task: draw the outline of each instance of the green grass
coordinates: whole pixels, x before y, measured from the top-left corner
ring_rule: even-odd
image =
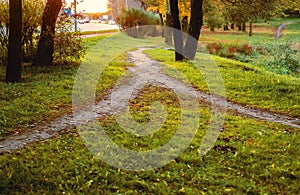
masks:
[[[1,108],[0,115],[0,138],[4,136],[12,133],[25,131],[27,129],[50,121],[62,115],[63,114],[71,112],[72,100],[72,90],[76,73],[80,64],[76,64],[72,66],[58,68],[56,67],[42,68],[36,67],[24,66],[22,72],[22,83],[10,83],[0,82],[0,104]],[[105,91],[109,90],[117,79],[125,70],[125,68],[130,64],[122,62],[122,63],[115,62],[108,68],[97,89],[97,92],[103,91],[103,94],[98,94],[100,99],[105,93]],[[108,35],[98,37],[90,38],[83,40],[86,46],[88,51],[102,39],[108,37]],[[5,79],[5,67],[1,67],[1,78]],[[122,55],[118,58],[126,58],[126,55]]]
[[[294,129],[275,124],[257,121],[236,116],[227,115],[221,134],[213,149],[203,157],[199,156],[198,151],[210,114],[205,105],[202,105],[199,130],[192,142],[185,152],[164,167],[148,171],[137,172],[133,171],[126,171],[112,167],[95,158],[86,148],[74,129],[52,140],[37,143],[13,153],[3,154],[0,159],[0,192],[6,194],[12,192],[16,193],[59,194],[63,193],[114,194],[177,194],[181,193],[190,194],[199,194],[203,193],[216,194],[230,194],[234,193],[243,194],[247,193],[254,194],[262,194],[266,193],[275,194],[281,193],[294,194],[299,191],[298,182],[300,175],[299,143],[300,144],[299,134],[294,133]],[[111,138],[125,147],[139,151],[164,143],[173,131],[166,131],[170,126],[161,129],[159,133],[164,135],[160,137],[144,137],[141,142],[141,137],[135,136],[123,136],[114,120],[107,118],[102,120]],[[169,118],[175,117],[175,112],[171,110]],[[165,91],[158,91],[157,93],[165,97]]]
[[[215,56],[213,57],[221,73],[225,85],[227,98],[234,102],[236,102],[248,106],[261,109],[288,115],[295,117],[299,117],[300,101],[299,90],[300,92],[300,79],[287,76],[281,76],[267,72],[265,70],[252,66],[248,64]],[[201,72],[192,63],[188,62],[175,63],[173,51],[168,51],[159,49],[158,49],[144,51],[154,59],[161,61],[163,65],[167,65],[169,67],[175,68],[181,71],[197,89],[207,92],[210,92],[203,77]],[[199,56],[201,58],[200,53]]]
[[[181,194],[299,194],[300,164],[299,129],[290,128],[283,125],[249,119],[228,113],[218,140],[213,148],[203,157],[199,156],[199,148],[209,123],[211,113],[207,105],[201,103],[198,131],[189,147],[182,154],[165,166],[148,171],[125,171],[108,165],[95,157],[86,147],[76,129],[70,129],[52,139],[36,143],[12,153],[0,154],[0,194],[22,194],[26,193],[39,194]],[[12,84],[0,83],[0,100],[1,112],[0,116],[1,136],[10,134],[21,129],[31,129],[30,124],[46,122],[70,110],[72,90],[74,79],[79,66],[74,64],[74,67],[54,68],[41,68],[23,67],[23,82],[19,84]],[[223,77],[227,92],[227,96],[233,101],[254,107],[261,108],[294,116],[299,116],[299,79],[286,76],[279,76],[241,62],[214,57],[219,67]],[[137,121],[144,123],[149,120],[149,104],[155,100],[160,100],[167,108],[167,117],[166,122],[159,131],[151,136],[142,137],[138,135],[132,135],[122,130],[116,122],[114,117],[108,116],[98,121],[103,125],[106,132],[115,142],[126,148],[141,151],[157,147],[167,142],[177,129],[180,118],[177,100],[173,92],[152,86],[144,88],[139,97],[131,101],[131,112]],[[84,40],[90,55],[100,65],[108,60],[113,56],[117,56],[103,72],[96,89],[100,99],[114,84],[128,66],[133,65],[125,61],[125,51],[136,43],[143,43],[147,40],[134,40],[117,36],[106,40],[111,44],[103,46],[97,42],[102,38],[97,37]],[[209,92],[206,84],[201,74],[192,63],[173,63],[173,52],[156,49],[147,51],[151,57],[160,60],[166,66],[180,70],[196,88]],[[0,67],[0,77],[4,79],[4,68]]]
[[[62,69],[51,68],[47,69],[43,68],[34,68],[30,67],[23,71],[23,82],[15,84],[0,82],[1,99],[0,102],[1,107],[0,116],[0,127],[1,125],[0,136],[2,136],[28,128],[35,123],[42,123],[60,115],[70,109],[71,100],[70,96],[73,83],[73,78],[77,68],[60,68]]]
[[[277,19],[272,19],[266,23],[264,22],[254,23],[253,34],[251,38],[248,33],[249,27],[247,26],[246,32],[239,31],[235,30],[231,30],[226,32],[222,31],[218,31],[214,33],[208,32],[202,34],[200,40],[206,42],[223,42],[229,44],[241,44],[246,43],[254,45],[264,43],[270,42],[274,42],[274,38],[276,30],[280,25],[286,23],[291,22],[295,22],[287,26],[286,30],[284,30],[284,34],[279,40],[279,42],[291,41],[294,42],[300,42],[300,18],[281,18]]]
[[[273,19],[267,22],[261,21],[254,23],[254,34],[250,37],[247,32],[243,32],[235,30],[226,31],[218,30],[215,32],[210,32],[205,28],[203,29],[201,34],[199,51],[209,51],[209,52],[219,56],[238,60],[238,61],[251,63],[253,65],[264,68],[268,71],[276,73],[276,74],[289,75],[299,78],[299,63],[300,25],[300,18],[282,18],[278,19]],[[283,36],[277,40],[274,39],[277,29],[280,25],[286,23],[291,23],[282,32]],[[248,26],[246,30],[250,30]],[[211,48],[217,49],[215,51]]]
[[[79,33],[81,35],[89,35],[94,34],[98,34],[102,35],[100,34],[111,33],[116,33],[120,31],[119,29],[112,29],[110,30],[102,30],[88,31],[76,32]]]
[[[227,34],[217,34],[212,36],[208,35],[205,35],[201,36],[200,40],[200,44],[202,40],[203,41],[206,42],[206,40],[208,40],[207,42],[212,43],[215,42],[221,42],[224,44],[232,45],[233,44],[244,44],[242,43],[257,44],[263,42],[269,42],[274,40],[274,35],[272,34],[255,34],[254,36],[250,37],[249,37],[248,33],[244,33],[242,32],[237,35]]]
[[[280,38],[280,41],[285,41],[300,42],[300,18],[276,18],[271,20],[266,24],[267,23],[265,23],[261,25],[261,26],[273,28],[277,29],[280,25],[287,23],[292,22],[293,24],[288,25],[286,29],[284,30],[282,38]],[[259,23],[256,25],[259,26]]]
[[[1,108],[0,115],[0,138],[7,135],[24,131],[28,128],[46,123],[62,115],[62,114],[71,112],[72,100],[72,92],[75,76],[80,65],[84,63],[78,64],[72,65],[74,66],[41,68],[39,67],[23,66],[21,83],[8,83],[4,82],[5,76],[5,67],[0,66],[0,78],[3,80],[0,83],[0,104]],[[96,71],[86,76],[92,77],[93,73],[97,74],[101,71],[104,71],[96,88],[97,99],[101,99],[123,73],[130,64],[119,59],[127,58],[125,51],[130,50],[133,44],[149,44],[147,41],[131,39],[122,34],[112,36],[110,35],[105,35],[84,39],[84,43],[87,49],[87,53],[86,57],[95,61],[87,66],[93,67]],[[113,62],[106,68],[107,63],[113,60],[117,55],[117,60]],[[106,40],[101,42],[101,40]]]

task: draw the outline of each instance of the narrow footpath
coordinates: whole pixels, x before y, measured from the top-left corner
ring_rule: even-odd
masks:
[[[159,83],[165,83],[170,86],[175,86],[182,94],[194,95],[201,100],[208,103],[231,110],[239,115],[260,120],[278,123],[291,127],[300,129],[300,120],[295,118],[291,118],[283,115],[266,112],[260,110],[252,109],[233,103],[223,98],[198,91],[195,94],[195,89],[185,84],[181,81],[166,75],[162,70],[158,62],[147,57],[142,51],[148,48],[139,48],[138,50],[129,52],[129,60],[136,66],[127,68],[131,75],[126,82],[121,82],[101,101],[96,104],[93,109],[95,114],[92,116],[81,115],[88,121],[108,115],[113,115],[126,106],[128,101],[123,98],[115,98],[112,106],[111,102],[112,94],[117,94],[125,91],[130,86],[136,86],[144,84],[138,82],[142,82],[140,78],[151,80],[151,77],[159,78]],[[75,128],[75,123],[72,113],[61,117],[44,126],[39,127],[22,134],[12,135],[5,138],[0,143],[0,153],[7,152],[12,152],[25,146],[33,142],[48,139],[60,133],[64,133],[65,130]]]

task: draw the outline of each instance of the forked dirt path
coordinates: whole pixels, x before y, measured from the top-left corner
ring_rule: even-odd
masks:
[[[112,115],[118,113],[118,111],[127,106],[128,100],[124,100],[122,97],[114,98],[112,106],[111,102],[112,94],[122,94],[122,92],[127,91],[130,86],[137,86],[145,83],[138,83],[142,80],[147,80],[152,81],[157,79],[154,78],[159,78],[159,82],[167,84],[167,86],[176,87],[181,93],[195,96],[205,102],[216,105],[223,108],[227,105],[227,109],[231,110],[238,114],[243,116],[271,122],[283,124],[291,127],[300,129],[300,120],[295,118],[291,118],[281,115],[248,108],[233,103],[221,97],[211,95],[198,91],[182,82],[167,75],[163,72],[158,62],[153,60],[146,56],[143,52],[146,48],[140,48],[137,50],[129,53],[129,60],[136,65],[128,68],[128,72],[130,72],[130,77],[126,78],[126,82],[119,82],[109,95],[95,105],[93,109],[95,113],[91,116],[87,116],[83,114],[84,120],[89,121],[107,114]],[[47,139],[64,132],[64,130],[70,129],[75,127],[75,122],[72,114],[69,114],[55,120],[48,124],[19,135],[10,135],[0,142],[0,153],[7,152],[12,152],[33,142]]]

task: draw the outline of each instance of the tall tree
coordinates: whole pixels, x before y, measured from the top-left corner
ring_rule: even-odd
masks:
[[[35,58],[33,62],[33,65],[38,66],[49,66],[52,64],[53,58],[54,46],[55,24],[60,10],[62,6],[62,0],[47,0],[46,6],[44,10],[42,27],[39,42],[37,52]]]
[[[201,30],[203,23],[203,0],[191,0],[191,15],[189,24],[189,28],[188,33],[189,35],[186,41],[184,49],[184,53],[186,58],[190,59],[194,59],[196,54],[197,48]]]
[[[296,4],[294,0],[221,0],[227,13],[228,17],[232,19],[233,20],[231,21],[236,23],[240,30],[246,30],[246,22],[249,21],[250,25],[249,36],[253,36],[253,24],[252,22],[259,18],[264,19],[270,19],[270,18],[275,16],[282,15],[283,11],[290,8],[296,8],[294,7],[300,3],[297,2]]]
[[[179,33],[178,30],[181,30],[181,27],[179,19],[178,0],[170,0],[171,12],[173,20],[173,28],[176,29],[174,33],[175,51],[175,60],[177,61],[181,61],[185,58],[189,59],[190,60],[195,58],[196,53],[198,45],[198,41],[200,36],[201,29],[203,24],[203,0],[191,0],[190,10],[190,19],[188,32],[188,36],[185,43],[183,48],[182,37],[182,33]],[[184,57],[179,55],[178,53],[182,52],[183,50],[184,56]]]
[[[6,81],[9,82],[20,82],[21,80],[21,67],[22,49],[21,47],[22,43],[22,0],[9,0],[9,17],[10,15],[9,23],[10,21],[9,30],[9,40],[8,57],[8,61],[6,75]]]
[[[172,17],[174,32],[173,31],[175,50],[175,60],[177,61],[181,61],[184,59],[183,52],[183,41],[181,29],[181,25],[179,17],[179,15],[178,0],[170,0],[170,8]]]
[[[148,5],[150,9],[155,10],[160,13],[165,14],[167,19],[166,24],[169,25],[171,24],[170,19],[172,19],[172,26],[175,30],[173,35],[174,39],[175,47],[175,60],[180,61],[184,59],[184,57],[180,54],[184,54],[185,58],[189,59],[194,59],[196,52],[200,35],[202,24],[203,26],[203,0],[192,0],[188,1],[180,0],[168,0],[164,1],[156,0],[144,0],[142,1]],[[180,22],[180,17],[185,18],[189,18],[188,31],[189,36],[186,40],[185,44],[183,44],[183,39],[181,31],[182,30],[182,26]],[[171,16],[172,17],[168,18],[169,9],[168,11],[168,5],[170,5],[170,10]],[[166,42],[170,43],[170,39],[166,38]],[[166,32],[165,36],[167,36],[171,33]],[[143,0],[138,0],[139,1]]]
[[[165,28],[164,37],[165,35],[165,43],[169,45],[172,45],[173,43],[173,38],[172,40],[173,33],[171,27],[173,26],[172,17],[170,12],[166,12],[166,20],[165,24],[167,28]]]
[[[225,24],[225,20],[224,13],[225,13],[223,4],[220,1],[222,0],[206,0],[205,2],[204,0],[203,10],[204,8],[203,12],[205,12],[204,19],[204,21],[206,24],[210,29],[210,31],[214,31],[215,28],[219,28],[223,26]]]

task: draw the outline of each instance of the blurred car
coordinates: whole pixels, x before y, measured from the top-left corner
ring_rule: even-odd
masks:
[[[94,23],[99,23],[99,20],[92,20],[89,22]]]
[[[80,24],[84,24],[85,22],[85,20],[80,20],[78,21]]]
[[[115,25],[117,23],[113,20],[109,20],[108,24],[113,25]]]
[[[88,23],[90,22],[88,18],[84,19],[81,19],[77,21],[81,24]]]

